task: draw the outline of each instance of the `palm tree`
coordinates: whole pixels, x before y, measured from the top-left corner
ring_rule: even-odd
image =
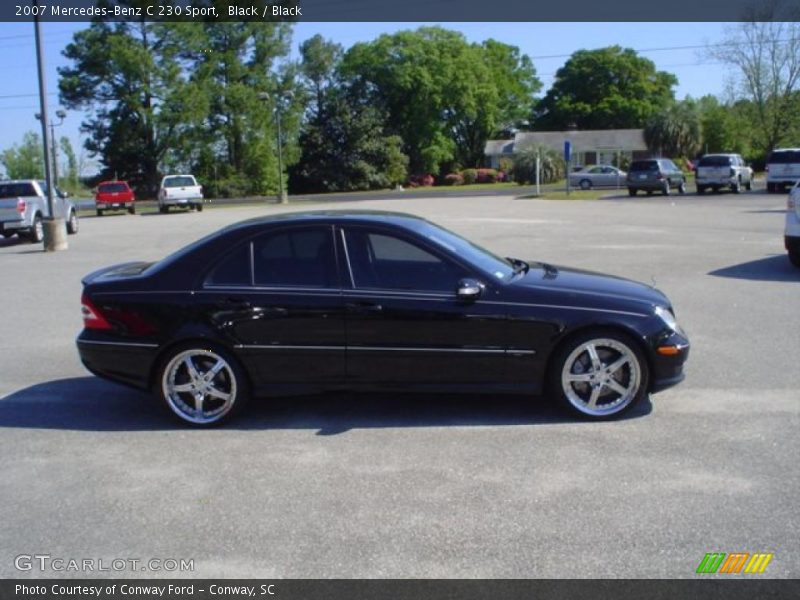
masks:
[[[698,150],[700,146],[701,132],[700,119],[696,104],[693,100],[687,98],[683,101],[674,103],[664,110],[656,115],[649,121],[644,130],[645,141],[650,151],[656,155],[677,157],[681,156],[686,157],[693,156]]]

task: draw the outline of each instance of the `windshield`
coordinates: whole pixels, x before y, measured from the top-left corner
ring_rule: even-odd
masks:
[[[189,176],[177,176],[173,177],[169,177],[164,180],[163,187],[184,187],[195,186],[196,184],[193,177]]]
[[[419,233],[436,244],[476,266],[500,280],[507,281],[513,277],[515,270],[508,260],[502,258],[474,243],[444,228],[425,221],[420,226]]]
[[[781,151],[776,151],[771,154],[767,161],[769,163],[787,164],[788,163],[800,163],[800,151],[796,150],[785,150]]]
[[[0,198],[28,197],[37,195],[32,183],[5,183],[0,185]]]
[[[127,191],[127,186],[122,183],[115,183],[111,184],[103,184],[99,186],[98,191],[102,193],[106,193],[123,192]]]

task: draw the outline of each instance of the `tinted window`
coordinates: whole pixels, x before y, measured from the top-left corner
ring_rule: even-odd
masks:
[[[630,171],[657,171],[659,167],[657,161],[653,160],[648,160],[644,161],[633,161],[630,167]]]
[[[247,243],[240,246],[235,250],[220,261],[218,265],[212,269],[205,282],[208,285],[226,285],[247,286],[252,285],[251,276],[251,244]]]
[[[339,285],[331,229],[327,227],[314,228],[274,233],[256,239],[253,243],[254,283],[258,286],[334,287]]]
[[[125,184],[121,183],[113,183],[111,184],[102,184],[98,187],[98,191],[102,193],[124,192],[129,189]]]
[[[347,232],[347,247],[356,288],[366,288],[400,290],[417,290],[447,292],[454,292],[460,278],[464,276],[462,269],[420,246],[393,235],[355,229]]]
[[[32,183],[2,183],[0,186],[0,198],[28,197],[37,195]]]
[[[721,167],[730,166],[732,162],[731,157],[725,156],[707,156],[702,158],[699,162],[698,166],[703,167]]]
[[[195,186],[196,183],[193,177],[187,176],[177,176],[173,177],[165,178],[163,185],[165,187],[186,187]]]
[[[776,163],[780,164],[793,163],[800,163],[800,151],[792,150],[782,150],[773,152],[768,159],[766,163]]]

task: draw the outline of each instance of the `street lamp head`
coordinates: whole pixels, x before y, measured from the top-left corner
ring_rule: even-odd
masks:
[[[56,111],[56,116],[61,119],[63,120],[67,115],[65,110],[61,109],[60,109]]]
[[[37,112],[38,113],[34,113],[36,114],[34,115],[37,120],[41,120],[41,114]]]
[[[270,94],[267,92],[259,92],[257,96],[259,100],[264,101],[268,101],[270,98]]]

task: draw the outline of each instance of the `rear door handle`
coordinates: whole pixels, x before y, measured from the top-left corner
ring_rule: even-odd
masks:
[[[379,313],[383,311],[383,307],[379,304],[367,302],[356,302],[352,303],[347,303],[346,307],[348,311],[358,313]]]
[[[250,302],[242,298],[230,297],[224,299],[221,303],[222,306],[226,308],[233,309],[242,310],[251,308],[252,306]]]

